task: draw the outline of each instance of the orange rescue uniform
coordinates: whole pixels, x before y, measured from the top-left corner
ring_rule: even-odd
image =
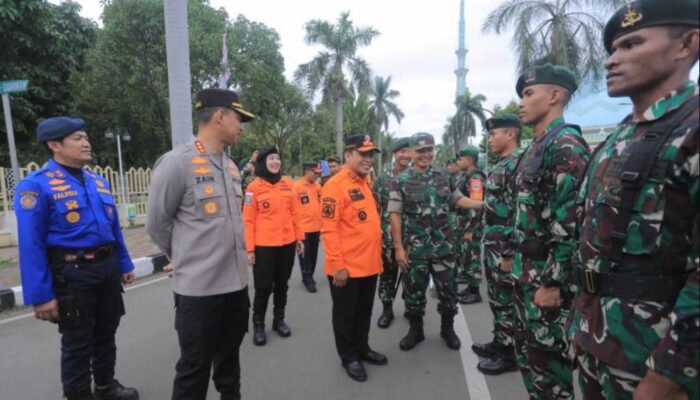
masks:
[[[294,193],[292,180],[283,176],[275,185],[258,177],[250,183],[246,190],[244,203],[243,218],[245,226],[245,236],[246,248],[248,252],[253,252],[256,246],[274,247],[287,245],[304,239],[304,234],[299,223],[299,216]]]
[[[320,232],[320,227],[321,209],[320,205],[321,185],[317,182],[310,183],[303,177],[294,183],[294,190],[297,204],[299,211],[301,229],[305,233]]]
[[[361,178],[345,167],[344,167],[324,185],[322,191],[321,218],[321,232],[325,254],[325,273],[330,276],[336,271],[343,268],[347,269],[350,278],[360,278],[379,274],[382,270],[381,254],[382,248],[382,239],[380,219],[371,186],[367,177]]]

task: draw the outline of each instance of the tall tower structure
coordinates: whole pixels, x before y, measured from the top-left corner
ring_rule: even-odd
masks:
[[[456,52],[458,63],[458,67],[455,71],[457,79],[456,96],[458,97],[463,96],[466,90],[466,77],[468,70],[466,66],[466,54],[467,54],[465,34],[464,0],[460,0],[459,38],[459,46]]]

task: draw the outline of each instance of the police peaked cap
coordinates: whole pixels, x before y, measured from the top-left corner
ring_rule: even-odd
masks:
[[[356,150],[360,152],[375,152],[379,153],[380,151],[374,144],[370,135],[356,135],[345,138],[345,150],[348,151],[352,150]]]
[[[700,26],[700,4],[698,0],[640,0],[631,2],[619,9],[606,24],[603,37],[606,50],[611,54],[613,41],[623,35],[646,27],[674,25],[685,25],[693,27]]]
[[[43,143],[50,140],[56,140],[61,139],[77,131],[84,130],[85,126],[84,120],[80,118],[73,118],[61,116],[57,117],[52,117],[45,120],[38,124],[36,132],[39,143]]]
[[[231,90],[211,88],[209,89],[204,89],[197,94],[197,100],[195,104],[195,109],[198,110],[206,108],[214,108],[218,107],[230,109],[238,113],[241,117],[242,122],[248,122],[256,118],[255,115],[245,110],[241,104],[237,93]]]

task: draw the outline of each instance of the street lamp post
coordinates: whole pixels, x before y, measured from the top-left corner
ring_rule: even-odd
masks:
[[[122,156],[121,146],[121,142],[122,136],[125,141],[130,141],[131,138],[128,132],[123,132],[116,130],[117,134],[108,131],[104,134],[107,139],[113,139],[116,135],[117,144],[118,156],[118,160],[121,200],[122,206],[127,204],[126,198],[127,200],[126,192],[127,190],[124,178]]]

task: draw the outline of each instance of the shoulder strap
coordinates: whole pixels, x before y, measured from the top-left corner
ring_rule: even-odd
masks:
[[[526,179],[533,180],[538,176],[538,172],[542,165],[546,149],[558,134],[558,133],[567,128],[572,128],[576,130],[580,133],[581,129],[578,125],[563,123],[558,125],[547,133],[541,142],[532,144],[534,147],[534,153],[530,161],[529,168],[526,172]],[[523,157],[522,154],[517,164],[519,164]]]
[[[669,116],[654,123],[644,134],[643,139],[639,141],[624,164],[620,178],[622,185],[620,207],[611,236],[610,260],[618,264],[622,262],[623,248],[626,241],[629,222],[633,205],[640,189],[647,180],[661,147],[668,141],[675,127],[679,125],[687,116],[698,108],[699,102],[699,96],[694,96]]]

